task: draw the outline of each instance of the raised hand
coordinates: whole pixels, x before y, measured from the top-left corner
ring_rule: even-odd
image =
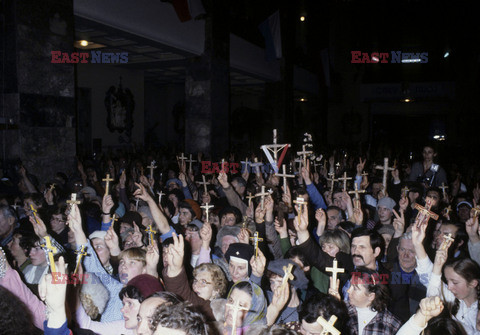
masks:
[[[478,217],[474,218],[476,219],[471,218],[466,221],[466,231],[468,235],[471,242],[475,243],[480,241],[479,235],[479,226]]]
[[[280,218],[280,219],[277,217],[274,222],[275,229],[281,238],[288,238],[288,235],[287,226],[284,218]]]
[[[177,235],[176,233],[172,233],[172,236],[174,243],[168,247],[167,258],[167,275],[170,277],[176,277],[181,271],[183,266],[184,250],[184,240],[182,235]]]
[[[114,205],[114,202],[111,195],[104,195],[102,202],[102,209],[103,213],[110,213],[110,212]]]
[[[395,217],[395,218],[393,221],[393,225],[395,229],[395,233],[393,237],[396,238],[400,237],[404,232],[405,227],[405,223],[404,212],[402,211],[401,210],[399,215],[396,211],[396,210],[393,209],[393,213]]]
[[[136,246],[137,247],[141,247],[144,245],[142,241],[143,236],[138,225],[137,225],[135,221],[133,221],[134,231],[134,232],[132,236],[134,242]]]
[[[444,250],[443,249],[439,249],[437,250],[433,266],[433,271],[432,271],[434,274],[441,275],[442,268],[446,261],[448,257],[448,248]]]
[[[38,215],[37,213],[36,218],[36,220],[33,214],[32,212],[29,216],[29,221],[31,222],[34,229],[36,235],[41,239],[48,235],[46,226],[43,221]]]
[[[317,221],[317,234],[318,236],[322,236],[326,226],[327,222],[327,220],[326,215],[323,209],[320,208],[316,210],[315,214],[315,218]]]
[[[111,256],[117,256],[120,254],[121,250],[119,246],[119,240],[118,236],[115,231],[112,224],[107,231],[107,232],[104,239],[105,243],[110,251]]]
[[[228,188],[229,186],[228,178],[225,172],[220,172],[218,176],[218,180],[220,184],[223,188]]]
[[[150,194],[148,193],[143,185],[138,183],[135,183],[135,184],[138,188],[133,194],[135,197],[140,199],[146,202],[148,202],[151,198]]]
[[[249,238],[250,236],[247,230],[242,228],[237,236],[238,240],[239,238],[239,243],[249,244]]]
[[[48,322],[48,328],[60,328],[66,321],[65,300],[66,294],[67,282],[65,279],[66,267],[65,262],[63,257],[60,257],[56,266],[57,272],[53,274],[47,274],[43,276],[39,284],[39,295],[41,300],[45,301],[49,313]]]
[[[283,187],[282,185],[282,190],[284,190],[284,192],[282,196],[282,201],[286,204],[289,209],[293,208],[292,207],[291,193],[289,188],[287,184],[286,188],[286,192]]]
[[[405,197],[403,195],[399,201],[399,210],[402,212],[406,212],[404,211],[408,208],[409,202],[409,201],[408,197]]]
[[[160,257],[159,249],[158,248],[157,242],[154,238],[153,243],[147,246],[146,257],[146,263],[147,273],[156,277],[158,277],[157,267]]]
[[[329,279],[329,285],[328,294],[331,295],[339,300],[341,300],[341,297],[339,293],[338,289],[340,286],[340,280],[338,279],[336,279],[336,285],[333,285],[333,277],[330,276]],[[336,289],[333,288],[335,287]]]
[[[364,171],[365,163],[366,163],[366,159],[364,160],[363,161],[361,157],[359,159],[359,163],[357,164],[356,169],[357,176],[361,176],[363,171]]]
[[[432,318],[437,316],[443,311],[444,307],[442,300],[437,296],[433,296],[431,297],[427,297],[421,300],[419,306],[420,308],[414,316],[413,321],[416,325],[422,328],[426,327],[429,320]]]
[[[207,250],[209,249],[210,244],[212,237],[212,229],[210,223],[205,222],[199,232],[199,234],[202,240],[202,247]]]
[[[355,224],[359,226],[363,224],[364,215],[362,209],[360,208],[353,208],[353,218],[355,222]]]
[[[272,300],[271,304],[267,307],[267,325],[270,326],[274,324],[276,319],[277,319],[280,312],[284,307],[287,303],[290,296],[290,285],[284,285],[283,287],[280,285],[274,289]]]
[[[260,204],[259,204],[256,209],[255,212],[255,219],[256,223],[260,223],[264,222],[264,218],[266,213],[266,207],[265,207],[262,209]]]
[[[260,249],[258,249],[258,253],[257,257],[253,256],[250,260],[250,264],[252,268],[252,275],[257,276],[255,277],[261,278],[263,275],[265,268],[266,263],[266,259],[264,255]]]

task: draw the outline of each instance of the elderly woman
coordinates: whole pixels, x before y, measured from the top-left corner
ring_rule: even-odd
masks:
[[[227,287],[227,281],[223,272],[219,267],[213,264],[202,264],[196,267],[194,271],[194,279],[191,289],[189,285],[183,262],[184,250],[184,243],[183,236],[172,235],[174,243],[169,246],[166,258],[167,267],[163,272],[163,276],[166,290],[177,294],[197,307],[203,312],[209,321],[215,320],[211,304],[213,300],[221,298],[225,295]]]

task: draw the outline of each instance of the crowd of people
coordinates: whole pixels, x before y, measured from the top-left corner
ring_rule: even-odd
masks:
[[[335,155],[323,160],[303,152],[297,160],[290,154],[277,159],[279,169],[262,169],[252,155],[240,163],[233,154],[209,171],[202,170],[202,156],[146,154],[119,154],[79,160],[75,171],[57,172],[50,180],[40,181],[20,164],[8,174],[3,173],[0,188],[0,334],[170,334],[200,335],[215,334],[360,334],[480,334],[478,303],[480,296],[480,244],[479,217],[480,187],[456,171],[446,171],[436,163],[435,145],[429,143],[423,149],[421,162],[394,162],[393,156],[374,162],[362,157]],[[226,169],[237,162],[241,169]]]

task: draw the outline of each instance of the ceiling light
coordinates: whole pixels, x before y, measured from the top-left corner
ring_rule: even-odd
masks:
[[[304,17],[306,16],[301,16],[300,19],[301,22],[304,22],[306,18]]]
[[[407,98],[403,100],[405,101],[403,102],[408,102],[406,103],[413,101],[411,99]]]
[[[84,47],[88,46],[89,42],[85,40],[81,40],[80,43],[80,45]]]
[[[405,63],[417,63],[421,62],[421,59],[417,58],[413,59],[402,59],[402,61],[400,62]]]
[[[448,56],[450,55],[448,51],[446,53],[445,51],[444,58],[450,57]]]

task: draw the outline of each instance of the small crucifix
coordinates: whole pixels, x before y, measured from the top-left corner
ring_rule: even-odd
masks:
[[[303,145],[302,147],[302,151],[298,152],[297,151],[297,156],[298,155],[302,156],[303,166],[306,167],[307,165],[307,155],[310,155],[314,153],[311,151],[307,151],[306,149],[306,145]]]
[[[154,160],[152,160],[151,164],[146,168],[150,169],[150,179],[153,179],[154,172],[155,171],[153,170],[157,168],[156,164],[156,161]]]
[[[337,318],[335,315],[332,315],[328,321],[326,320],[321,316],[318,317],[316,322],[320,324],[323,328],[322,335],[326,335],[328,334],[335,335],[339,335],[342,333],[334,327],[334,323],[336,322]]]
[[[290,263],[288,266],[283,266],[284,275],[282,281],[281,286],[280,286],[282,289],[287,285],[289,280],[294,280],[294,277],[292,273],[293,268],[293,264]]]
[[[185,161],[189,163],[189,171],[193,171],[192,168],[192,163],[198,162],[197,161],[192,159],[192,154],[190,154],[189,157],[190,158]]]
[[[74,205],[78,205],[82,202],[78,200],[77,199],[77,195],[76,193],[72,193],[71,196],[70,200],[65,201],[70,205],[71,208]]]
[[[235,304],[228,304],[228,303],[225,305],[233,309],[232,316],[232,324],[231,335],[237,335],[236,323],[237,321],[237,315],[240,310],[248,311],[249,309],[246,308],[239,305],[239,301],[237,300],[236,299]]]
[[[246,161],[241,161],[241,164],[245,166],[245,170],[242,169],[242,173],[244,171],[248,171],[249,167],[252,164],[250,163],[252,162],[248,161],[248,157],[244,160]]]
[[[208,193],[207,189],[207,185],[210,185],[210,182],[207,182],[205,178],[205,175],[202,174],[202,182],[197,182],[199,185],[203,185],[205,195],[207,193]]]
[[[249,208],[251,204],[251,200],[255,198],[256,196],[251,194],[251,192],[248,192],[248,196],[245,197],[248,199],[248,206]]]
[[[115,222],[119,221],[118,220],[117,215],[115,212],[112,217],[112,226],[114,226]]]
[[[105,196],[109,194],[109,186],[110,182],[111,182],[115,179],[111,178],[110,179],[110,174],[107,174],[105,179],[102,179],[103,182],[104,180],[106,184],[105,185]]]
[[[262,185],[261,190],[261,192],[256,194],[255,196],[257,197],[260,196],[261,198],[261,208],[263,211],[264,207],[264,203],[265,197],[266,196],[270,195],[270,193],[265,191],[265,187],[266,186]]]
[[[263,238],[261,238],[258,236],[258,232],[255,232],[253,237],[250,237],[250,239],[251,241],[252,239],[255,250],[255,259],[258,255],[258,243],[263,241]]]
[[[359,194],[361,193],[365,193],[367,191],[363,190],[358,190],[358,184],[356,183],[354,183],[354,191],[348,191],[349,194],[355,194],[354,201],[354,208],[360,209],[360,198]]]
[[[208,224],[209,220],[209,210],[212,208],[214,208],[214,205],[209,205],[209,203],[204,204],[206,205],[199,206],[203,209],[205,209],[206,217],[206,221]]]
[[[48,236],[48,235],[44,237],[46,243],[41,245],[42,248],[45,252],[47,256],[47,259],[51,269],[52,274],[56,272],[55,264],[54,259],[54,253],[57,253],[57,248],[52,245],[51,243],[50,236]]]
[[[298,197],[295,199],[297,200],[293,200],[293,204],[294,203],[298,205],[299,205],[298,210],[299,221],[300,219],[301,221],[303,207],[308,205],[308,201],[307,203],[304,198]]]
[[[453,237],[452,239],[452,234],[450,233],[443,235],[443,239],[442,243],[440,247],[440,250],[447,250],[450,244],[453,243],[454,239]]]
[[[448,217],[450,212],[452,211],[451,205],[447,206],[449,207],[444,208],[443,212],[442,213],[443,216]]]
[[[480,207],[478,206],[471,208],[471,217],[473,218],[474,222],[478,217],[480,213]]]
[[[37,224],[39,224],[37,218],[37,211],[33,206],[33,204],[30,205],[30,206],[34,219]]]
[[[282,164],[282,174],[276,174],[276,176],[281,177],[283,178],[283,182],[284,194],[286,194],[287,190],[287,178],[292,178],[296,177],[294,175],[290,175],[286,173],[286,165],[284,164]]]
[[[406,187],[405,185],[404,189],[403,187],[401,191],[403,196],[404,197],[408,197],[408,194],[410,190],[407,185]]]
[[[415,204],[414,208],[418,210],[417,219],[420,219],[418,223],[418,227],[419,226],[424,223],[427,224],[430,218],[433,218],[434,220],[438,220],[438,215],[430,210],[432,206],[432,198],[428,197],[427,196],[425,207],[422,206],[418,204]]]
[[[447,199],[447,196],[446,189],[450,188],[442,182],[441,186],[438,187],[441,189],[442,189],[443,199]]]
[[[353,178],[351,177],[347,177],[347,173],[345,171],[343,175],[343,176],[338,178],[337,180],[339,181],[343,181],[343,191],[346,191],[347,189],[347,180],[351,180]]]
[[[326,267],[325,271],[330,272],[332,272],[332,285],[331,289],[337,291],[338,288],[336,287],[337,277],[337,273],[344,273],[346,269],[342,268],[338,268],[338,263],[336,259],[336,257],[333,261],[333,267]]]
[[[87,252],[85,250],[86,246],[84,245],[82,245],[80,250],[76,251],[75,250],[75,254],[77,254],[76,266],[73,274],[75,275],[77,272],[79,268],[81,263],[82,257],[87,256]]]
[[[149,237],[149,241],[150,245],[154,245],[154,236],[157,232],[154,230],[153,229],[151,223],[146,230],[145,228],[145,230],[147,233]]]
[[[164,194],[161,190],[160,192],[157,192],[157,194],[159,197],[158,201],[159,205],[161,204],[161,200],[163,195],[165,195],[165,192]]]
[[[389,167],[388,165],[388,161],[389,161],[388,157],[385,157],[384,160],[384,165],[382,166],[379,165],[375,166],[375,169],[384,171],[383,172],[383,180],[382,178],[383,190],[383,191],[386,196],[387,188],[387,181],[388,171],[392,171],[396,169],[393,167]]]
[[[49,191],[52,192],[55,188],[55,183],[52,183],[50,186]]]

